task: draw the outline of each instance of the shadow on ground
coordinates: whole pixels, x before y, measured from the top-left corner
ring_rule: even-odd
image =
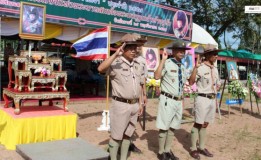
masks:
[[[183,129],[180,129],[175,131],[175,136],[178,142],[178,143],[182,144],[183,148],[189,152],[190,152],[190,143],[191,145],[190,138],[190,133]]]
[[[102,116],[102,111],[98,111],[98,112],[89,113],[79,114],[78,112],[78,115],[79,119],[83,119],[88,118],[94,116]]]
[[[140,137],[141,140],[147,140],[147,143],[148,149],[156,154],[157,154],[158,150],[158,131],[156,130],[147,130],[146,133],[141,136]]]

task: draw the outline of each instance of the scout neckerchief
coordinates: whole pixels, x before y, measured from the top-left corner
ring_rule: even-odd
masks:
[[[216,79],[214,72],[214,66],[205,62],[203,63],[211,69],[211,75],[212,87],[211,87],[214,93],[216,93],[215,88],[214,90],[215,81],[215,77]]]
[[[181,91],[183,86],[182,73],[181,67],[182,63],[177,61],[176,59],[172,58],[171,57],[172,62],[173,62],[177,65],[179,69],[178,70],[179,85],[179,95],[181,95]]]
[[[130,67],[131,74],[133,78],[132,77],[133,81],[132,80],[133,84],[134,95],[136,98],[137,93],[136,95],[136,76],[133,69],[134,64],[134,60],[131,62],[130,62],[122,56],[121,57],[121,58],[123,61],[124,62]]]

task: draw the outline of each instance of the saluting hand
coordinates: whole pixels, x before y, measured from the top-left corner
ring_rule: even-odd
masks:
[[[166,60],[168,57],[168,53],[166,49],[164,47],[162,58],[162,60]]]
[[[121,56],[123,54],[125,45],[127,44],[125,43],[123,43],[122,46],[117,49],[115,53],[117,56]]]
[[[201,63],[201,57],[198,53],[197,58],[197,59],[195,67],[197,68],[201,65],[202,61]]]

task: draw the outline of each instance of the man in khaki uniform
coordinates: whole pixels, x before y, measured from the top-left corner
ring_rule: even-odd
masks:
[[[162,60],[159,66],[155,72],[155,79],[161,79],[161,92],[157,118],[156,122],[156,126],[159,130],[159,151],[157,157],[161,160],[178,160],[178,158],[173,154],[171,150],[171,146],[173,142],[174,136],[174,130],[180,128],[181,121],[182,117],[182,110],[183,112],[182,103],[183,87],[186,80],[185,73],[185,69],[180,60],[184,57],[185,51],[191,49],[186,47],[184,43],[182,44],[177,44],[168,49],[172,49],[173,57],[167,60],[168,54],[164,51],[162,56]]]
[[[142,66],[134,59],[137,51],[137,47],[143,45],[143,43],[139,41],[125,41],[123,45],[110,57],[100,64],[98,71],[102,73],[105,73],[110,76],[112,87],[112,104],[110,110],[110,120],[111,138],[109,142],[109,148],[110,156],[111,160],[117,160],[117,153],[121,144],[120,160],[126,160],[131,138],[135,130],[135,126],[137,122],[138,114],[142,112],[142,108],[139,103],[141,92],[141,86],[144,82],[144,72]]]
[[[198,90],[198,95],[195,101],[195,122],[193,127],[191,131],[191,150],[190,155],[196,159],[200,159],[199,153],[209,157],[214,157],[205,147],[206,129],[209,123],[213,123],[214,122],[216,106],[216,99],[217,90],[220,86],[220,82],[217,68],[213,65],[216,62],[218,53],[220,50],[212,49],[213,50],[208,50],[204,52],[205,60],[201,65],[200,58],[199,56],[197,62],[194,68],[189,81],[190,85],[196,83]],[[197,148],[196,143],[199,138],[199,148]]]
[[[147,102],[146,85],[146,79],[148,72],[146,64],[146,59],[141,55],[142,51],[141,53],[141,47],[138,47],[137,51],[138,50],[136,55],[135,60],[136,61],[142,66],[142,70],[144,71],[144,82],[141,83],[142,90],[141,93],[141,97],[140,106],[141,104],[143,108],[146,107]],[[142,152],[133,142],[132,140],[129,148],[129,152],[130,151],[137,153],[142,153]],[[143,112],[146,111],[144,108]]]

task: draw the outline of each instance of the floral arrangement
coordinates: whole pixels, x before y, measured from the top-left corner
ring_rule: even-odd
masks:
[[[186,83],[184,85],[183,93],[184,97],[188,97],[192,98],[196,96],[198,94],[196,93],[197,89],[196,84],[194,84],[191,86],[187,80]]]
[[[152,99],[154,97],[155,93],[157,87],[160,87],[160,80],[157,80],[153,78],[147,78],[146,83],[146,87],[147,93],[151,87],[152,91]]]
[[[49,70],[44,67],[40,67],[36,69],[35,69],[34,73],[37,74],[35,73],[40,73],[40,76],[46,76],[50,75],[50,70]]]
[[[232,96],[233,97],[237,98],[238,100],[238,98],[245,99],[248,93],[248,89],[245,87],[243,85],[239,80],[235,80],[231,82],[230,83],[228,86],[228,94],[229,92]]]
[[[256,74],[250,73],[248,76],[248,85],[251,93],[252,92],[255,96],[257,98],[261,98],[261,83],[259,80],[258,82],[257,76]]]

